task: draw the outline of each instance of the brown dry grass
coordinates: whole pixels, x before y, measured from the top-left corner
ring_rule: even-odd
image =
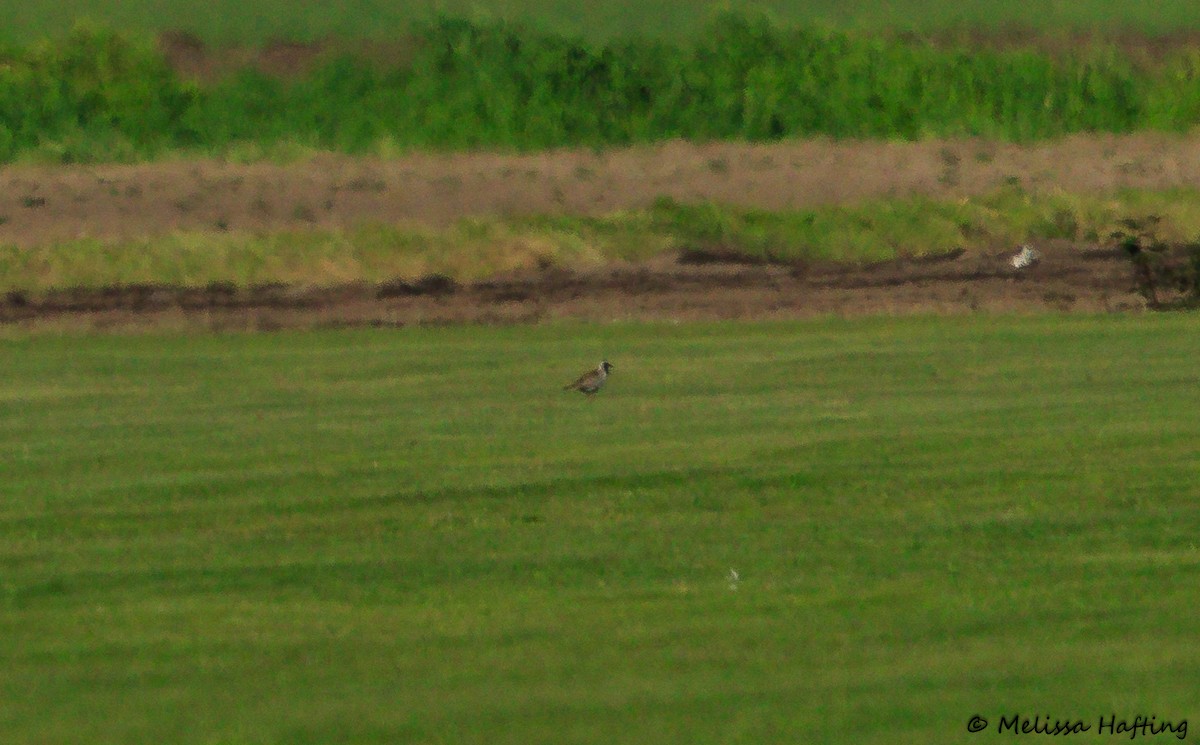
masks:
[[[1200,185],[1200,138],[1146,134],[1130,136],[1078,136],[1032,147],[969,140],[912,143],[808,141],[761,145],[728,143],[692,144],[682,142],[601,152],[570,150],[525,155],[482,153],[440,155],[416,154],[387,159],[320,155],[291,164],[182,161],[149,164],[57,167],[11,166],[0,169],[0,242],[24,246],[84,237],[137,238],[182,231],[228,231],[265,232],[297,229],[350,227],[366,222],[407,222],[441,227],[466,216],[550,214],[594,215],[647,206],[663,195],[685,202],[704,200],[774,210],[919,194],[945,199],[980,194],[1014,182],[1032,191],[1049,187],[1070,192],[1107,192],[1121,188],[1158,189]]]

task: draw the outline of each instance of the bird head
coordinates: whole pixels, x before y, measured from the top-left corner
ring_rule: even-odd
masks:
[[[606,374],[613,369],[613,365],[611,365],[607,360],[601,361],[600,367]]]

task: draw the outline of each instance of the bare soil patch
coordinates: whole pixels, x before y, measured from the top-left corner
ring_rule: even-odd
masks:
[[[1074,137],[1031,147],[971,140],[911,143],[810,141],[757,145],[733,143],[692,144],[680,142],[610,151],[564,150],[531,154],[464,153],[412,155],[390,159],[320,155],[303,162],[240,164],[207,159],[130,165],[0,167],[0,242],[26,246],[79,237],[137,238],[179,231],[270,231],[345,226],[369,221],[418,223],[440,226],[471,215],[598,214],[647,206],[664,195],[682,202],[708,200],[771,211],[915,194],[950,199],[983,193],[1011,183],[1030,190],[1057,189],[1072,192],[1104,192],[1122,188],[1156,189],[1200,185],[1200,138],[1159,135]]]
[[[128,165],[48,167],[14,166],[0,169],[0,242],[24,246],[89,236],[101,239],[142,238],[182,231],[272,231],[401,222],[439,226],[470,216],[604,213],[647,206],[664,195],[683,202],[709,200],[771,211],[917,194],[953,200],[1016,183],[1031,191],[1107,192],[1122,188],[1156,189],[1200,186],[1200,138],[1141,135],[1077,137],[1030,147],[977,141],[902,143],[810,141],[761,145],[673,143],[602,152],[578,150],[525,154],[416,154],[387,160],[324,155],[293,164],[241,164],[211,160]],[[1084,246],[1039,246],[1047,260],[1022,275],[1005,268],[1007,255],[965,256],[937,265],[900,263],[859,268],[738,266],[721,263],[697,264],[670,257],[642,266],[553,274],[539,272],[441,292],[381,292],[377,287],[274,288],[245,291],[184,288],[127,288],[98,293],[62,291],[40,299],[9,297],[0,308],[0,317],[9,322],[52,314],[208,314],[217,323],[272,324],[474,322],[556,318],[713,318],[841,313],[941,312],[1040,309],[1113,310],[1139,306],[1123,258],[1088,258]]]
[[[673,321],[790,318],[832,315],[1077,312],[1116,312],[1144,308],[1144,302],[1133,292],[1128,260],[1115,250],[1080,251],[1078,247],[1062,242],[1042,247],[1043,261],[1023,271],[1012,268],[1007,254],[954,256],[941,261],[906,260],[863,266],[750,266],[727,263],[680,263],[677,257],[663,257],[651,263],[582,271],[557,269],[498,278],[465,286],[435,276],[418,281],[308,289],[273,285],[242,289],[221,285],[198,288],[152,286],[58,291],[36,298],[11,293],[0,302],[0,323],[25,325],[50,323],[92,329],[146,325],[265,330],[299,327],[481,323],[526,323],[568,318],[595,321],[644,319]]]
[[[277,39],[258,46],[210,46],[193,33],[182,30],[170,30],[158,34],[157,45],[170,67],[181,77],[205,83],[215,82],[244,70],[252,70],[285,80],[301,78],[338,57],[350,56],[388,68],[402,66],[410,60],[414,42],[411,38],[401,37],[387,41],[360,39],[329,38],[306,42],[283,39]]]

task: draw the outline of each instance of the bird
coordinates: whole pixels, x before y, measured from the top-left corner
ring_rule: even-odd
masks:
[[[563,391],[569,391],[576,390],[590,396],[596,393],[605,383],[609,373],[614,367],[605,359],[596,368],[585,373],[572,383],[564,386]]]
[[[1020,252],[1011,258],[1009,262],[1015,269],[1025,269],[1030,267],[1039,262],[1041,258],[1041,254],[1029,245],[1023,245]]]

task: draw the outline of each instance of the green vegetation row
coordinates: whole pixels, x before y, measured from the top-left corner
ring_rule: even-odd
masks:
[[[265,234],[214,231],[181,233],[135,240],[82,239],[34,247],[0,246],[0,291],[40,292],[56,289],[146,284],[197,287],[223,282],[242,288],[271,283],[313,287],[416,279],[439,274],[463,283],[510,271],[549,267],[584,268],[678,252],[754,263],[869,262],[905,257],[937,256],[960,249],[993,251],[1013,248],[1027,241],[1061,239],[1116,246],[1110,238],[1126,218],[1161,217],[1154,230],[1161,239],[1176,242],[1194,241],[1200,233],[1200,190],[1130,191],[1105,196],[1044,192],[1030,193],[1014,186],[967,200],[939,201],[921,197],[872,201],[857,205],[775,212],[742,209],[713,203],[683,204],[664,199],[646,209],[619,212],[599,217],[468,218],[444,229],[407,225],[374,224],[336,230],[316,229]]]
[[[63,41],[7,50],[0,55],[0,162],[24,156],[70,161],[148,158],[179,150],[215,154],[249,143],[268,149],[288,144],[356,153],[420,149],[599,147],[677,138],[765,140],[818,135],[846,138],[918,138],[974,135],[1024,141],[1082,131],[1187,130],[1200,119],[1200,52],[1180,52],[1158,65],[1137,67],[1110,47],[1089,47],[1059,56],[1019,50],[948,49],[921,42],[774,25],[764,19],[725,14],[715,18],[694,41],[680,43],[640,39],[597,44],[499,23],[479,24],[451,19],[416,25],[388,60],[333,58],[299,80],[283,80],[248,69],[208,85],[179,79],[150,40],[82,28]]]
[[[68,4],[51,0],[0,0],[0,42],[21,42],[66,34],[79,16],[105,20],[115,27],[147,33],[179,28],[214,44],[262,44],[277,40],[320,40],[328,37],[390,39],[407,32],[412,21],[426,19],[438,12],[481,19],[503,20],[600,41],[640,34],[669,39],[691,38],[703,25],[707,3],[691,0],[595,0],[584,3],[567,0],[406,0],[383,3],[373,0],[345,0],[335,3],[298,3],[287,0],[209,0],[201,4],[187,0],[74,0]],[[1163,35],[1196,29],[1194,0],[1157,0],[1151,3],[1128,0],[993,0],[892,0],[884,4],[875,0],[722,0],[719,6],[745,12],[767,12],[784,23],[815,24],[857,29],[905,29],[927,33],[969,28],[1004,36],[1017,27],[1050,34],[1066,34],[1080,30]]]
[[[1195,723],[1200,503],[1195,499],[1200,316],[1165,314],[1084,317],[829,320],[780,324],[587,324],[263,334],[26,337],[7,330],[0,388],[0,558],[0,687],[6,692],[3,743],[344,745],[590,743],[695,745],[965,743],[971,715],[991,720],[979,742],[1039,742],[995,735],[1000,715],[1084,718],[1092,728],[1079,742],[1130,742],[1096,735],[1097,716]],[[591,402],[558,388],[605,355],[617,366],[607,387]]]

